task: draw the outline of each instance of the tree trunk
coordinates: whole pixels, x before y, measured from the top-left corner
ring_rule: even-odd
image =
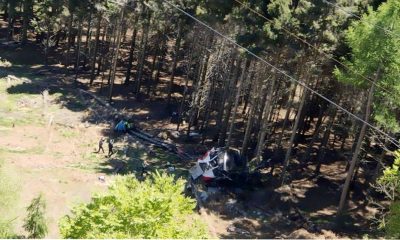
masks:
[[[45,46],[45,66],[48,66],[48,55],[50,48],[50,25],[47,25],[47,34]]]
[[[378,67],[374,81],[370,88],[368,95],[366,106],[364,121],[361,128],[360,133],[358,137],[357,144],[351,160],[350,167],[348,171],[341,195],[339,204],[338,209],[337,216],[338,216],[342,215],[349,189],[350,184],[353,177],[355,166],[357,165],[358,159],[362,144],[363,141],[367,130],[367,125],[365,122],[368,122],[371,112],[371,108],[373,100],[373,96],[374,92],[375,84],[380,77],[381,73],[381,67]]]
[[[331,115],[329,117],[329,121],[326,128],[325,132],[320,145],[319,147],[319,151],[317,159],[317,163],[316,168],[314,172],[314,176],[318,176],[320,174],[320,170],[322,163],[323,159],[324,161],[326,151],[326,147],[328,143],[331,132],[332,127],[335,121],[337,110],[338,109],[334,108],[333,107]]]
[[[84,58],[83,67],[86,68],[89,52],[89,49],[91,37],[91,27],[92,17],[92,13],[90,10],[88,20],[88,25],[86,33],[86,37],[85,48],[84,52],[85,52]]]
[[[383,162],[383,161],[385,157],[385,150],[388,143],[388,141],[386,137],[385,138],[382,148],[382,152],[378,158],[376,168],[375,166],[374,172],[371,179],[370,183],[375,184],[377,179],[379,178],[381,174],[384,167]]]
[[[120,19],[118,26],[117,35],[117,39],[116,48],[114,53],[113,60],[111,83],[109,91],[109,101],[111,104],[112,100],[113,92],[113,88],[115,80],[116,70],[118,59],[119,52],[121,40],[122,30],[122,24],[124,17],[124,10],[125,6],[124,6],[121,8]]]
[[[24,0],[23,3],[23,18],[22,35],[22,42],[21,40],[22,45],[24,45],[26,44],[28,39],[27,38],[28,29],[31,16],[31,9],[33,4],[32,0]]]
[[[310,156],[313,148],[313,146],[315,142],[318,138],[322,124],[323,120],[324,112],[322,108],[320,108],[320,110],[317,122],[315,128],[312,138],[311,142],[310,142],[305,155],[305,159],[309,159]]]
[[[290,88],[291,94],[288,100],[285,109],[286,107],[286,111],[284,120],[282,125],[282,129],[280,134],[279,139],[277,143],[278,147],[281,147],[285,129],[290,116],[291,110],[293,103],[294,98],[296,93],[297,85],[296,83],[292,83]]]
[[[138,64],[138,68],[136,78],[135,94],[139,96],[141,85],[141,81],[143,73],[145,63],[146,55],[146,51],[148,38],[150,26],[150,21],[151,13],[147,12],[146,20],[144,21],[143,26],[143,33],[141,41],[141,50],[140,59]]]
[[[260,161],[262,152],[264,148],[265,137],[267,132],[268,120],[268,116],[272,107],[272,102],[275,89],[275,85],[277,77],[275,76],[274,75],[271,84],[269,93],[266,100],[265,105],[263,110],[262,119],[260,119],[262,122],[261,127],[258,138],[258,142],[256,148],[256,155],[255,160],[259,163]]]
[[[71,14],[69,19],[68,26],[68,32],[66,48],[65,53],[65,61],[64,65],[66,70],[68,69],[69,63],[69,52],[71,47],[72,39],[71,41],[72,36],[72,32],[73,18],[73,14],[71,10],[70,9],[70,14]]]
[[[232,135],[234,128],[239,102],[240,97],[242,90],[244,84],[243,83],[245,80],[247,72],[247,70],[251,63],[251,58],[248,58],[245,63],[245,65],[242,71],[242,73],[238,83],[236,87],[237,90],[234,104],[233,111],[232,119],[229,128],[227,141],[225,147],[230,147],[231,139],[232,139]]]
[[[97,21],[96,32],[95,41],[94,52],[91,65],[91,72],[90,81],[90,85],[92,85],[95,78],[95,73],[97,56],[99,45],[100,36],[101,30],[102,14],[100,11],[98,14]]]
[[[261,92],[261,86],[262,78],[258,77],[257,81],[256,79],[256,84],[252,87],[252,91],[250,91],[255,93],[253,94],[252,94],[250,107],[249,114],[247,122],[243,141],[241,151],[243,156],[246,156],[247,154],[248,149],[248,145],[252,131],[253,126],[255,118],[256,110]]]
[[[78,33],[77,46],[76,55],[75,72],[75,82],[77,82],[79,70],[80,54],[81,46],[82,28],[82,17],[80,17],[78,23]]]
[[[291,136],[289,144],[289,148],[287,150],[284,161],[281,179],[281,185],[285,184],[287,168],[289,166],[290,158],[293,146],[294,141],[297,131],[301,116],[301,112],[303,111],[304,104],[306,100],[308,93],[308,89],[305,88],[303,94],[297,114],[295,121],[295,123],[293,127]]]
[[[131,39],[130,51],[129,54],[128,65],[126,74],[125,79],[125,84],[128,85],[131,76],[131,72],[133,64],[134,52],[136,45],[137,27],[138,17],[139,16],[135,15],[134,22],[133,24],[134,28]]]
[[[8,22],[7,37],[9,41],[12,41],[13,39],[14,32],[14,28],[16,5],[16,1],[14,0],[12,0],[8,2]]]
[[[183,35],[183,24],[180,22],[179,21],[178,33],[174,49],[173,61],[171,70],[171,74],[170,81],[168,87],[168,93],[167,100],[167,104],[170,104],[171,96],[172,92],[172,88],[175,75],[179,53],[180,48],[181,46],[181,42]]]
[[[221,147],[225,146],[225,141],[227,134],[227,130],[230,117],[232,110],[233,100],[233,96],[231,95],[227,95],[227,103],[225,107],[224,116],[224,118],[220,127],[218,142],[218,145]],[[239,59],[236,68],[233,72],[232,76],[230,79],[229,87],[228,88],[228,92],[234,92],[234,87],[236,83],[240,76],[239,77],[241,63],[242,59],[240,57]]]
[[[108,25],[105,25],[102,36],[102,38],[101,42],[103,43],[102,46],[101,56],[98,60],[97,72],[96,73],[97,76],[100,75],[100,72],[102,68],[104,60],[104,56],[107,51],[108,53],[109,48],[109,44],[107,42],[107,49],[106,51],[104,44],[105,46],[105,41],[108,29]]]
[[[3,12],[4,10],[3,20],[6,22],[8,19],[8,14],[9,16],[8,11],[8,4],[9,0],[5,0],[4,2],[3,0]]]

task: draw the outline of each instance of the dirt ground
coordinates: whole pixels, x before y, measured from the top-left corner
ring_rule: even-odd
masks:
[[[84,99],[74,89],[78,87],[104,97],[107,93],[107,89],[100,89],[100,79],[96,80],[93,88],[87,89],[87,75],[81,74],[77,85],[73,85],[73,78],[64,75],[65,71],[54,59],[54,64],[47,67],[42,66],[43,59],[27,59],[21,54],[31,50],[31,55],[41,56],[40,51],[32,44],[23,49],[2,49],[0,56],[12,62],[13,66],[4,70],[7,74],[13,74],[20,78],[25,77],[33,82],[13,82],[9,84],[1,81],[0,100],[5,100],[0,103],[0,157],[10,171],[17,177],[20,188],[20,197],[15,206],[18,218],[15,222],[16,230],[20,232],[25,209],[33,197],[43,192],[47,202],[47,215],[50,225],[49,239],[59,237],[57,221],[69,211],[71,206],[75,203],[89,200],[92,193],[104,191],[116,172],[122,174],[138,170],[142,160],[148,161],[153,169],[165,170],[170,163],[178,168],[175,173],[179,176],[187,176],[187,169],[195,162],[181,162],[175,157],[145,145],[136,140],[123,137],[117,138],[118,154],[111,158],[93,153],[101,136],[114,137],[109,130],[113,120],[105,110]],[[205,211],[201,214],[209,226],[211,236],[223,238],[326,238],[376,236],[370,227],[372,217],[375,210],[369,206],[365,198],[365,186],[357,186],[353,189],[349,206],[349,215],[342,220],[343,226],[334,225],[336,209],[339,200],[340,190],[345,174],[345,164],[335,152],[327,153],[327,161],[322,165],[320,177],[313,179],[312,174],[315,167],[311,164],[305,167],[296,169],[298,161],[296,156],[292,161],[294,167],[290,187],[275,190],[277,177],[271,177],[267,172],[263,173],[262,182],[250,187],[246,185],[223,186],[216,189],[203,189],[210,196],[205,202]],[[113,106],[119,111],[132,117],[141,128],[151,133],[157,133],[161,130],[175,129],[176,125],[170,123],[165,103],[157,98],[138,101],[119,83],[124,79],[122,69],[118,75]],[[49,100],[44,102],[41,92],[49,88]],[[99,181],[98,176],[106,176],[106,183]],[[300,209],[301,216],[294,212],[293,209]],[[274,174],[279,175],[279,167]],[[194,146],[186,144],[187,149]]]
[[[84,129],[71,129],[56,124],[58,120],[55,116],[52,126],[29,124],[25,125],[3,126],[2,136],[0,139],[1,153],[1,157],[4,161],[11,174],[15,175],[18,181],[16,184],[20,186],[19,200],[15,203],[16,214],[18,217],[15,223],[17,233],[23,232],[22,225],[23,218],[25,215],[25,208],[29,205],[30,201],[40,193],[44,194],[47,205],[46,217],[48,218],[49,228],[49,233],[47,237],[52,238],[59,237],[58,228],[58,220],[64,215],[69,212],[70,207],[75,203],[89,200],[92,193],[102,191],[106,188],[106,184],[98,181],[98,177],[103,173],[88,171],[74,167],[80,165],[93,164],[93,160],[102,160],[104,156],[95,156],[96,159],[85,157],[94,150],[94,141],[99,138],[100,134],[99,128],[95,126],[90,126]],[[70,115],[75,113],[64,111],[63,114]]]

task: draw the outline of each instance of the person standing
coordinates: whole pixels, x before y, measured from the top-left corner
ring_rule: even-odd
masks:
[[[103,144],[105,140],[103,137],[102,137],[99,142],[98,145],[99,148],[97,152],[95,153],[99,153],[100,151],[101,150],[104,154],[105,152],[103,148]]]
[[[109,139],[108,144],[108,157],[110,157],[113,153],[114,155],[113,147],[114,141],[113,139]]]

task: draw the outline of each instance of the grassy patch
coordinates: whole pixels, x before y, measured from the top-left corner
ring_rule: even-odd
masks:
[[[67,128],[64,128],[60,129],[60,134],[64,137],[69,139],[70,138],[78,137],[79,135],[76,130]]]
[[[7,153],[24,154],[33,154],[31,155],[43,154],[44,150],[45,149],[41,146],[39,146],[31,148],[26,149],[24,148],[11,148],[1,147],[0,145],[0,154],[3,153]]]
[[[14,177],[13,177],[8,173],[12,171],[10,171],[4,166],[3,161],[0,160],[0,220],[0,238],[15,238],[15,235],[13,231],[13,223],[17,216],[15,216],[15,203],[18,198],[19,192],[19,186],[16,182]],[[0,159],[2,155],[0,151]]]
[[[81,169],[82,170],[91,171],[91,172],[95,171],[104,159],[104,154],[99,154],[92,152],[89,152],[81,154],[81,162],[70,164],[69,163],[68,167],[73,168]]]
[[[41,115],[40,106],[41,108],[40,100],[41,100],[39,95],[33,95],[25,93],[11,94],[6,93],[8,87],[4,80],[5,79],[0,79],[0,126],[3,127],[10,128],[14,126],[39,125],[43,125],[43,120]]]

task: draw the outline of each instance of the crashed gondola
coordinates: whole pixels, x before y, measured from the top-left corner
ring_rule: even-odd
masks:
[[[206,152],[202,157],[198,159],[195,165],[189,170],[192,181],[193,180],[201,179],[207,184],[221,180],[229,180],[233,181],[236,179],[244,178],[248,175],[247,163],[246,159],[242,157],[239,151],[235,149],[230,149],[226,150],[221,148],[213,148]]]

